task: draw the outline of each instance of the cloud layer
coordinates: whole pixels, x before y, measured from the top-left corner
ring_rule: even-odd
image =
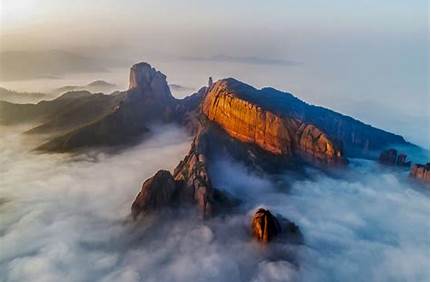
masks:
[[[217,180],[215,185],[226,189],[231,193],[247,200],[249,208],[262,205],[270,208],[297,223],[304,233],[306,245],[299,253],[300,268],[298,275],[302,281],[429,281],[429,192],[423,187],[409,181],[406,171],[393,170],[382,167],[374,162],[362,160],[351,160],[351,167],[341,179],[332,178],[312,170],[308,172],[313,176],[311,180],[293,180],[292,176],[286,176],[275,185],[267,179],[249,173],[245,168],[223,158],[211,169]],[[272,266],[273,271],[284,272],[286,268],[281,264]]]
[[[164,128],[151,139],[135,147],[115,155],[107,155],[98,151],[84,156],[40,155],[28,152],[29,144],[18,133],[2,128],[0,176],[0,276],[2,281],[349,281],[357,281],[427,281],[429,273],[429,193],[405,180],[406,173],[384,169],[369,161],[353,160],[350,168],[342,178],[332,178],[311,170],[312,180],[298,180],[287,174],[279,177],[275,183],[269,176],[256,176],[241,165],[226,158],[216,161],[210,169],[215,184],[244,200],[239,213],[202,222],[189,210],[164,211],[134,225],[128,218],[131,204],[143,181],[159,168],[172,169],[188,150],[190,141],[183,131],[173,128]],[[250,214],[259,206],[264,206],[296,222],[305,235],[305,246],[291,246],[279,243],[267,248],[260,247],[250,237],[248,227]]]

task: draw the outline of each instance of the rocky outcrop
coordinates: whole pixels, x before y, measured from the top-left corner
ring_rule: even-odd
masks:
[[[317,161],[318,163],[325,164],[344,164],[345,160],[342,156],[341,149],[336,147],[332,141],[319,129],[313,125],[307,124],[302,123],[300,127],[296,130],[296,134],[295,143],[296,152],[301,155],[305,158],[313,162]]]
[[[129,83],[129,89],[139,89],[143,91],[148,91],[149,93],[144,94],[148,95],[154,94],[157,99],[168,100],[172,100],[174,96],[172,96],[166,79],[167,77],[162,73],[154,68],[148,63],[143,62],[133,65],[130,70]]]
[[[299,99],[292,94],[269,87],[258,89],[231,78],[224,81],[229,81],[229,88],[234,89],[236,94],[241,98],[266,110],[284,117],[288,117],[299,120],[306,124],[311,124],[315,126],[325,133],[330,139],[343,149],[343,152],[349,156],[360,157],[375,157],[373,152],[381,150],[389,145],[399,144],[406,145],[411,145],[402,138],[402,137],[371,126],[353,118],[322,107],[309,104]]]
[[[212,215],[214,207],[214,197],[213,199],[214,192],[207,169],[207,155],[208,141],[205,134],[199,132],[194,139],[188,154],[177,166],[174,171],[174,176],[175,180],[178,184],[179,190],[179,198],[181,202],[195,202],[203,217],[207,217]]]
[[[200,126],[199,120],[200,112],[200,106],[208,88],[207,87],[203,87],[195,93],[180,100],[177,100],[175,108],[175,118],[176,122],[184,127],[192,136],[196,135]]]
[[[139,214],[154,211],[168,205],[171,201],[174,194],[176,190],[176,184],[174,179],[169,171],[163,170],[159,170],[154,176],[148,179],[143,183],[142,188],[132,205],[132,214],[133,218],[137,218]]]
[[[282,240],[286,240],[292,243],[303,243],[303,237],[301,232],[298,226],[294,223],[283,217],[279,215],[275,216],[268,210],[261,208],[256,211],[256,212],[252,218],[251,223],[251,231],[253,236],[260,242],[267,243],[279,237]]]
[[[169,171],[160,171],[154,176],[144,182],[142,189],[136,198],[132,206],[132,214],[134,218],[143,211],[158,209],[171,203],[177,205],[184,205],[191,204],[197,207],[203,219],[213,215],[215,205],[214,192],[207,169],[207,135],[201,132],[199,132],[194,139],[189,152],[174,170],[173,177]]]
[[[274,239],[281,231],[281,227],[276,217],[273,216],[270,211],[265,209],[261,208],[255,214],[252,219],[251,226],[252,233],[255,238],[260,241],[267,243]]]
[[[427,164],[414,164],[411,168],[410,172],[410,176],[414,178],[429,184],[430,180],[430,163],[425,163]]]
[[[231,136],[243,142],[255,144],[264,150],[276,155],[283,155],[287,157],[298,155],[317,163],[327,165],[333,165],[345,163],[341,150],[319,129],[313,125],[302,122],[301,120],[287,117],[275,112],[265,109],[260,105],[253,103],[250,97],[254,95],[249,86],[243,85],[234,80],[228,79],[218,81],[210,88],[203,102],[202,109],[203,114],[210,120],[218,124]]]
[[[410,161],[407,161],[407,155],[402,153],[397,153],[399,152],[395,149],[389,149],[382,152],[379,157],[379,161],[381,164],[393,166],[410,167],[411,163]]]
[[[312,124],[324,132],[333,141],[342,146],[343,152],[346,156],[359,157],[375,158],[374,151],[380,151],[390,145],[400,144],[401,145],[411,145],[400,136],[374,127],[364,123],[349,116],[344,115],[323,107],[309,104],[299,99],[290,93],[281,91],[270,87],[259,89],[248,86],[248,92],[254,95],[247,95],[247,99],[255,103],[268,110],[300,120],[305,123]]]
[[[410,171],[409,176],[419,180],[428,184],[430,180],[430,167],[429,163],[423,164],[415,164],[411,167],[411,161],[407,161],[407,155],[399,152],[395,149],[391,148],[382,152],[379,157],[379,163],[390,166],[405,167],[410,167]]]

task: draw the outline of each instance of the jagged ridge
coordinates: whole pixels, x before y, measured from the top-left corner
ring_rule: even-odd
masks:
[[[251,86],[232,78],[224,79],[227,88],[239,98],[253,104],[257,105],[261,108],[283,117],[293,118],[305,123],[314,125],[326,134],[332,141],[341,146],[346,155],[357,157],[370,157],[375,158],[380,151],[388,147],[389,145],[400,144],[410,145],[403,137],[371,126],[349,116],[344,115],[323,107],[308,104],[289,93],[280,91],[269,87],[263,88],[259,90]]]

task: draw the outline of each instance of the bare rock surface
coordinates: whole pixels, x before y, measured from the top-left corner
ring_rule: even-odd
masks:
[[[345,160],[342,155],[341,149],[321,130],[314,125],[305,123],[298,119],[283,116],[276,112],[265,109],[260,105],[243,98],[251,91],[246,87],[236,87],[232,86],[233,82],[228,79],[218,81],[210,88],[203,102],[202,109],[203,114],[210,120],[218,124],[231,136],[245,143],[252,143],[273,154],[278,155],[283,155],[289,157],[294,155],[298,155],[318,164],[331,165],[344,164]]]
[[[411,162],[407,160],[407,155],[402,153],[400,153],[395,149],[391,148],[382,152],[379,157],[379,161],[381,164],[393,166],[408,167],[410,167],[411,163]]]
[[[132,214],[133,218],[137,218],[139,214],[143,213],[157,210],[170,204],[172,197],[175,192],[176,188],[176,184],[174,179],[169,171],[163,170],[159,170],[154,176],[148,179],[143,183],[142,188],[132,205]]]
[[[427,164],[414,164],[411,168],[410,172],[410,176],[423,182],[429,184],[430,180],[430,163],[425,163]]]
[[[302,235],[298,226],[289,220],[279,215],[274,216],[269,210],[263,208],[259,208],[256,212],[252,218],[251,223],[251,230],[253,237],[259,241],[264,243],[268,243],[278,238],[281,240],[286,240],[292,243],[302,243],[303,241]]]
[[[255,214],[252,219],[251,227],[253,236],[258,240],[267,243],[274,239],[281,231],[281,226],[279,222],[276,217],[272,215],[272,213],[268,210],[261,208]]]

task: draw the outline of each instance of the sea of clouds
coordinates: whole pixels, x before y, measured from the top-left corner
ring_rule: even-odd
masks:
[[[342,177],[332,177],[310,169],[311,179],[297,179],[288,174],[279,176],[275,182],[270,176],[257,175],[228,158],[220,158],[213,163],[210,171],[215,185],[243,200],[238,213],[202,221],[191,211],[183,210],[162,212],[135,223],[130,220],[130,207],[144,180],[162,168],[172,170],[188,151],[191,139],[180,129],[165,126],[150,139],[132,148],[111,154],[96,151],[86,155],[38,154],[31,151],[33,143],[19,133],[24,129],[0,128],[0,281],[239,281],[429,281],[429,191],[408,180],[406,171],[386,169],[371,161],[353,160]],[[251,239],[248,228],[251,214],[259,207],[266,207],[298,224],[306,242],[301,246],[276,243],[264,248]]]

